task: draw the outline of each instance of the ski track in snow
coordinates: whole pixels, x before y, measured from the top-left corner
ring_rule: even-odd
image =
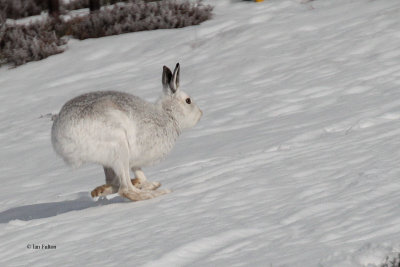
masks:
[[[400,3],[396,0],[378,1],[358,0],[316,1],[272,0],[259,3],[238,3],[222,0],[209,2],[216,6],[213,19],[198,26],[179,29],[142,32],[82,41],[71,40],[65,53],[13,69],[0,68],[0,179],[2,186],[0,217],[0,266],[7,266],[203,266],[377,266],[400,251],[400,140],[400,19]],[[178,60],[181,64],[181,87],[191,95],[205,113],[199,125],[183,134],[171,155],[160,164],[144,170],[149,179],[162,182],[163,187],[172,189],[173,193],[151,200],[133,203],[116,196],[92,202],[88,192],[105,181],[100,166],[88,165],[76,170],[70,169],[52,151],[50,139],[51,120],[40,115],[56,113],[67,100],[81,93],[97,90],[117,90],[130,92],[154,102],[161,91],[161,65],[173,66]],[[56,244],[57,249],[48,251],[27,249],[28,244]]]

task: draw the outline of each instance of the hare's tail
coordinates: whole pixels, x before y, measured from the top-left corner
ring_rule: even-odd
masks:
[[[44,118],[50,118],[51,121],[55,121],[58,117],[58,114],[47,113],[49,114],[42,115],[41,114],[39,118],[41,119]]]

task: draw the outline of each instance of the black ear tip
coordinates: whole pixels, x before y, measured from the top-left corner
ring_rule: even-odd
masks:
[[[180,63],[177,63],[176,66],[176,68],[180,67]]]
[[[164,70],[168,69],[167,68],[164,64],[163,69]]]

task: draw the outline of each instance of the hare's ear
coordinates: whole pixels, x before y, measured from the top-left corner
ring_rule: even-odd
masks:
[[[163,69],[162,80],[163,90],[165,94],[174,93],[174,89],[173,91],[171,87],[170,89],[170,85],[172,80],[172,76],[173,76],[171,71],[168,67],[164,66],[163,65]]]
[[[175,91],[176,92],[178,90],[179,86],[180,67],[180,65],[181,64],[177,63],[173,73],[171,84],[171,89],[172,87]]]

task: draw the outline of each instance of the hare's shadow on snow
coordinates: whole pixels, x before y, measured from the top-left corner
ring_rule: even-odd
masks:
[[[125,202],[124,198],[117,197],[110,199],[100,199],[96,201],[92,200],[86,193],[78,193],[79,197],[77,199],[58,202],[44,203],[29,205],[22,206],[9,209],[0,213],[0,223],[7,223],[13,220],[20,220],[27,221],[51,217],[62,214],[67,212],[74,211],[82,210],[87,208]]]

